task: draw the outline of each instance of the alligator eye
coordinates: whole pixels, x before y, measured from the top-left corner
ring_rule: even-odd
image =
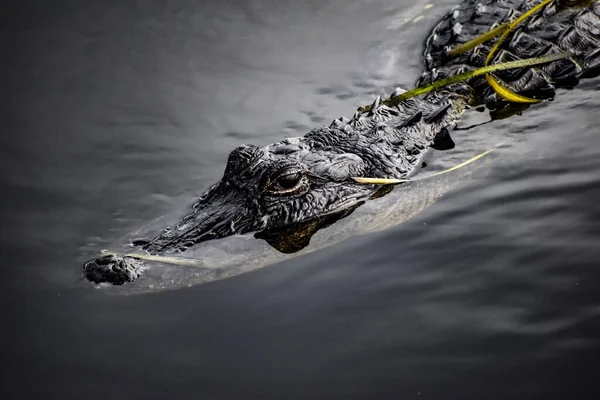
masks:
[[[286,171],[280,174],[273,182],[270,188],[272,192],[279,193],[289,193],[293,191],[300,186],[300,184],[302,181],[302,173],[298,171]]]
[[[290,174],[278,177],[276,181],[279,187],[280,187],[287,190],[292,189],[298,184],[301,178],[301,177],[300,173],[292,173],[294,174]]]

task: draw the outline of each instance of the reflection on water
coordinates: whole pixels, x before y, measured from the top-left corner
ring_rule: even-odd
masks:
[[[265,144],[299,134],[368,103],[376,92],[411,86],[420,72],[422,41],[435,20],[455,3],[448,0],[427,9],[395,0],[309,2],[252,0],[242,2],[65,2],[47,5],[23,1],[5,16],[3,43],[9,43],[3,67],[6,116],[1,137],[3,224],[1,231],[5,349],[7,399],[25,395],[50,397],[301,398],[596,398],[600,299],[598,265],[600,171],[598,80],[588,81],[572,91],[560,91],[555,102],[531,107],[526,113],[452,135],[457,148],[431,154],[426,167],[433,172],[452,166],[503,141],[506,146],[455,183],[450,178],[423,191],[436,200],[440,195],[433,189],[449,187],[442,201],[425,202],[404,184],[382,198],[370,201],[336,223],[314,233],[307,249],[285,255],[249,235],[198,246],[198,257],[248,266],[274,265],[218,282],[143,296],[111,296],[82,284],[80,266],[95,253],[155,224],[167,226],[192,203],[194,197],[221,177],[228,152],[242,142]],[[177,272],[165,268],[144,283],[177,281]],[[467,126],[485,121],[484,114],[472,113],[460,124]]]
[[[350,215],[350,214],[363,203],[357,203],[357,204],[344,210],[306,221],[285,226],[263,230],[254,234],[255,238],[264,240],[272,247],[278,251],[287,254],[291,254],[296,253],[308,246],[312,237],[316,232],[333,224],[341,219]]]

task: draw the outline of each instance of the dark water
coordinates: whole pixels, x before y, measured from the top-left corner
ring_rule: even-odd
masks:
[[[125,297],[109,296],[80,282],[80,265],[97,251],[145,221],[186,205],[221,176],[228,151],[243,142],[262,144],[297,135],[340,116],[398,84],[409,88],[420,72],[421,43],[434,22],[455,3],[448,0],[424,11],[425,2],[399,1],[156,1],[20,2],[2,12],[2,49],[2,226],[3,398],[245,398],[434,398],[443,399],[598,398],[600,317],[600,202],[600,99],[597,79],[523,115],[456,136],[457,155],[505,140],[508,145],[488,174],[456,188],[447,197],[409,221],[387,230],[352,238],[331,247],[238,277],[177,291]]]

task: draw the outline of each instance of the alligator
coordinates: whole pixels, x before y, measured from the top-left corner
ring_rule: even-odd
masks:
[[[323,226],[347,215],[367,200],[386,194],[392,187],[358,182],[355,177],[406,179],[415,174],[429,149],[445,150],[455,147],[450,135],[465,110],[474,107],[486,107],[493,118],[523,110],[522,105],[512,103],[498,93],[484,77],[479,76],[435,90],[422,97],[409,98],[390,106],[378,96],[371,106],[359,109],[351,118],[340,117],[330,124],[312,130],[302,137],[291,138],[260,148],[251,144],[240,145],[230,153],[222,179],[207,190],[192,206],[192,210],[173,227],[165,229],[151,239],[134,241],[132,245],[149,255],[164,256],[183,252],[204,241],[252,232],[285,252],[296,251],[312,234],[282,236],[286,228],[299,225]],[[494,76],[513,92],[540,101],[553,99],[557,88],[574,88],[580,79],[595,77],[600,73],[600,3],[596,0],[553,0],[511,31],[502,42],[497,37],[457,55],[450,54],[452,49],[517,18],[544,0],[466,0],[449,12],[433,29],[425,42],[424,71],[416,83],[421,86],[483,67],[489,54],[493,53],[492,64],[570,51],[570,56],[540,65],[496,72]],[[129,255],[106,254],[84,264],[84,275],[90,282],[120,284],[136,280],[142,271],[140,259]],[[395,89],[390,98],[396,98],[403,90]]]

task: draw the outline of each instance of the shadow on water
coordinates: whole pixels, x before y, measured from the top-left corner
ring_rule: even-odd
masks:
[[[285,259],[262,240],[238,236],[226,245],[199,246],[198,252],[212,261],[245,254],[258,244],[275,265],[229,279],[160,294],[113,297],[82,283],[80,266],[95,253],[150,223],[168,225],[173,214],[187,209],[196,195],[220,178],[228,152],[243,141],[264,144],[305,133],[305,129],[351,112],[358,105],[367,104],[374,93],[412,84],[420,72],[422,41],[433,23],[455,3],[449,0],[424,10],[426,3],[384,0],[315,2],[250,0],[242,2],[63,2],[49,5],[34,1],[21,2],[4,15],[2,42],[7,50],[3,69],[2,154],[2,297],[5,372],[2,390],[10,398],[27,396],[73,398],[487,398],[596,398],[600,299],[598,265],[600,170],[598,79],[571,91],[560,91],[555,102],[533,107],[524,114],[453,135],[457,148],[428,158],[429,171],[445,169],[503,141],[505,146],[424,210],[422,198],[401,187],[313,234],[311,241],[320,251],[301,250]],[[467,126],[484,121],[475,112],[462,122]],[[404,223],[398,224],[407,209],[415,210]]]

